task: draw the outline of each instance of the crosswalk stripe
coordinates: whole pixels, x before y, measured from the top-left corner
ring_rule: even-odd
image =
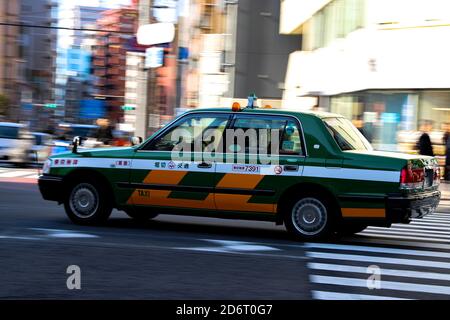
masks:
[[[450,287],[441,286],[399,282],[389,281],[380,281],[381,289],[390,290],[401,291],[416,292],[438,294],[450,295]],[[324,284],[367,288],[367,279],[362,279],[339,277],[323,276],[315,275],[311,275],[310,278],[311,282],[315,283]]]
[[[425,272],[402,270],[391,269],[381,268],[381,276],[391,276],[412,278],[425,279],[437,280],[450,281],[450,275],[441,273]],[[321,263],[308,263],[308,267],[314,270],[331,271],[340,272],[355,273],[368,274],[366,267],[362,267],[346,265],[327,264]]]
[[[427,237],[431,235],[435,238],[450,239],[450,236],[447,232],[447,234],[431,234],[431,231],[426,233],[422,232],[406,231],[400,231],[387,229],[385,230],[379,230],[373,229],[369,227],[370,228],[366,228],[367,232],[378,234],[387,234],[402,235],[423,236]],[[362,234],[366,234],[366,231],[363,231]]]
[[[364,262],[369,262],[391,264],[401,264],[411,266],[418,266],[435,268],[450,269],[450,263],[437,261],[419,260],[386,257],[374,256],[369,256],[349,254],[332,253],[314,252],[307,251],[305,255],[311,258],[325,259],[336,260],[353,261]]]
[[[426,216],[422,218],[423,221],[427,221],[442,222],[449,221],[450,223],[450,218],[446,218],[434,217],[426,217]]]
[[[438,223],[434,222],[418,221],[413,221],[408,225],[422,225],[439,226],[450,226],[450,224],[448,223]]]
[[[410,300],[408,299],[399,298],[393,297],[383,296],[379,296],[360,294],[339,293],[335,292],[321,291],[312,291],[312,293],[313,299],[320,300]]]
[[[394,254],[405,255],[422,256],[427,257],[446,258],[450,259],[450,253],[444,252],[432,251],[420,250],[402,249],[382,247],[361,246],[355,245],[329,244],[323,243],[306,243],[304,248],[313,249],[323,249],[342,250],[363,252],[378,253]]]
[[[379,233],[363,232],[358,235],[371,236],[385,238],[395,239],[406,240],[425,241],[430,242],[435,242],[450,243],[450,240],[427,237],[423,237],[411,236],[401,235],[385,234]]]
[[[447,231],[447,235],[448,233],[449,235],[450,227],[439,226],[427,225],[422,225],[424,226],[418,225],[395,225],[389,229],[399,229],[403,230],[414,229],[427,231],[428,230],[438,230]]]
[[[32,174],[32,172],[28,171],[8,171],[10,172],[0,173],[0,178],[10,178],[21,177]]]
[[[435,217],[433,216],[442,217],[450,217],[450,214],[446,213],[440,213],[436,212],[432,214],[429,216]]]
[[[408,232],[406,231],[412,232],[416,232],[420,233],[425,232],[431,235],[449,235],[450,233],[444,229],[444,230],[440,231],[432,230],[429,228],[423,228],[403,227],[399,227],[395,226],[395,227],[386,228],[380,227],[371,227],[366,230],[394,232],[398,231],[401,232]],[[449,230],[450,230],[450,229],[446,229]]]

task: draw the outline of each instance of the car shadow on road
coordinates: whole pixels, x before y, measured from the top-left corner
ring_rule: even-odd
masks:
[[[102,228],[108,229],[125,230],[154,231],[161,232],[174,232],[190,236],[202,237],[206,236],[213,237],[236,237],[240,239],[244,238],[249,241],[260,240],[258,241],[271,239],[274,240],[293,241],[292,237],[285,231],[283,227],[276,227],[270,223],[254,222],[254,226],[250,221],[243,221],[243,225],[238,225],[240,221],[232,220],[234,221],[212,219],[202,218],[202,221],[188,221],[182,217],[181,221],[177,221],[178,217],[172,217],[162,216],[164,217],[144,222],[139,222],[132,219],[124,218],[114,218],[109,220]]]

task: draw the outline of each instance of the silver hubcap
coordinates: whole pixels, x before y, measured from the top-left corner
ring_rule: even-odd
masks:
[[[315,235],[321,232],[325,228],[327,221],[327,211],[324,205],[318,200],[314,198],[304,198],[297,202],[294,206],[292,210],[292,221],[294,226],[299,233],[306,235]]]
[[[74,188],[70,196],[70,206],[72,211],[77,217],[85,219],[93,216],[96,212],[98,208],[98,193],[96,189],[90,184],[86,183],[81,183]]]

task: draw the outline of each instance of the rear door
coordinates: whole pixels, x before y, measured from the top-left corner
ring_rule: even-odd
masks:
[[[245,114],[236,114],[229,129],[224,138],[225,152],[216,166],[215,188],[215,200],[216,208],[220,211],[236,211],[274,214],[277,209],[277,205],[281,192],[289,186],[298,182],[298,178],[302,175],[304,159],[304,144],[300,125],[295,118],[284,116]]]
[[[127,204],[143,206],[200,209],[215,210],[213,191],[214,185],[215,162],[203,158],[203,150],[214,150],[220,143],[222,135],[231,117],[229,114],[216,113],[201,113],[201,112],[184,116],[164,130],[153,139],[137,151],[133,160],[130,178],[130,186],[133,190]],[[214,138],[204,136],[206,132],[215,132]]]

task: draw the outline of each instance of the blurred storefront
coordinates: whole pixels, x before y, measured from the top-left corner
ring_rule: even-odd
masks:
[[[395,1],[379,0],[283,0],[281,4],[281,32],[287,34],[303,34],[302,50],[293,52],[290,57],[284,95],[284,107],[300,105],[304,97],[317,96],[323,109],[342,114],[358,124],[377,149],[388,150],[413,151],[418,138],[419,123],[426,120],[432,121],[434,131],[431,136],[437,154],[444,154],[442,130],[450,120],[450,48],[446,41],[450,34],[450,2],[437,0],[399,0]],[[303,12],[297,18],[292,12]]]

